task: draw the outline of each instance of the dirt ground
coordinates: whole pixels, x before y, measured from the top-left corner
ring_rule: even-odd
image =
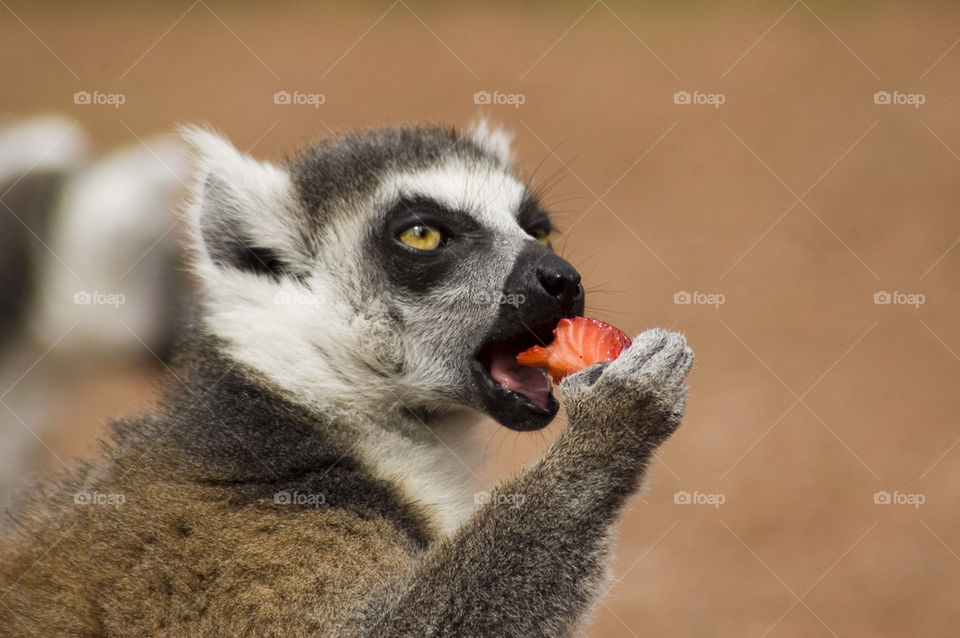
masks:
[[[657,325],[684,331],[697,354],[685,424],[662,450],[650,490],[636,499],[619,532],[614,585],[589,628],[590,636],[956,636],[960,625],[960,418],[949,404],[960,383],[960,118],[960,7],[946,3],[831,3],[819,1],[744,3],[573,2],[556,4],[368,2],[351,6],[299,3],[264,5],[200,0],[157,4],[11,2],[0,10],[0,66],[3,70],[2,112],[19,116],[50,109],[76,117],[104,150],[168,131],[178,122],[208,121],[258,157],[275,157],[332,130],[408,121],[465,123],[482,111],[513,130],[522,169],[544,185],[562,232],[558,247],[585,274],[589,313],[633,333]],[[103,417],[131,412],[150,401],[156,370],[124,362],[83,371],[73,389],[57,394],[66,407],[47,443],[61,457],[88,454]],[[541,454],[561,424],[542,434],[515,434],[491,425],[484,433],[487,478],[499,477]],[[122,92],[128,98],[120,108],[73,104],[74,91]],[[324,94],[324,104],[274,104],[276,91]],[[479,90],[504,103],[475,105]],[[892,303],[874,303],[886,291]]]

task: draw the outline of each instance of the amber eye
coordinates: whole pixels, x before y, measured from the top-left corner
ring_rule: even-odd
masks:
[[[549,231],[544,233],[538,234],[534,236],[537,241],[548,247],[551,247],[550,236]]]
[[[434,250],[439,247],[442,241],[443,237],[440,231],[430,226],[422,224],[416,224],[403,231],[399,236],[400,241],[409,246],[416,249],[426,251]]]

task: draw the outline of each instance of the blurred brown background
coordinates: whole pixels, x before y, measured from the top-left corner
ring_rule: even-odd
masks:
[[[585,274],[589,313],[633,333],[657,325],[684,331],[697,354],[686,423],[662,451],[651,488],[636,502],[620,529],[614,585],[589,628],[590,636],[957,636],[960,625],[960,419],[953,404],[960,380],[960,117],[960,8],[953,3],[705,2],[419,3],[236,3],[191,0],[153,4],[4,2],[0,10],[0,58],[4,87],[0,111],[14,117],[55,110],[81,122],[101,152],[170,132],[176,123],[208,122],[258,157],[277,158],[311,138],[348,128],[403,122],[467,123],[480,112],[514,130],[521,169],[543,185],[563,235],[554,243]],[[71,457],[92,454],[105,417],[132,413],[150,403],[159,367],[146,352],[141,358],[78,363],[69,382],[50,394],[58,409],[35,464],[55,471]],[[484,432],[489,479],[504,474],[542,453],[559,424],[540,434],[516,434],[492,426]],[[76,91],[123,94],[122,106],[73,104]],[[325,96],[321,105],[274,103],[276,91]],[[510,103],[477,105],[474,94],[483,91]],[[38,369],[26,362],[21,384],[37,383]],[[886,291],[893,303],[874,303]]]

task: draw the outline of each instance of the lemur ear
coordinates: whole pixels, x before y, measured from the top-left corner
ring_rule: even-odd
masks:
[[[206,129],[191,126],[180,128],[180,134],[192,150],[196,161],[197,178],[192,202],[187,213],[191,239],[201,258],[221,268],[230,268],[275,278],[298,274],[298,264],[304,263],[307,249],[302,226],[302,214],[289,173],[280,167],[267,162],[261,162],[238,150],[226,139]]]
[[[513,139],[513,135],[502,127],[490,125],[486,118],[480,118],[472,123],[467,130],[467,135],[477,144],[500,159],[504,164],[513,165],[514,155],[511,146]]]

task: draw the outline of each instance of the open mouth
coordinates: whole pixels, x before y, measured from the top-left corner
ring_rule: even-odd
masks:
[[[517,355],[535,345],[546,346],[553,341],[553,332],[561,318],[581,316],[584,310],[584,293],[579,274],[571,265],[537,242],[528,242],[528,246],[521,251],[501,289],[506,298],[515,294],[520,296],[517,303],[500,303],[488,333],[469,361],[473,380],[469,402],[495,419],[503,426],[516,431],[531,431],[546,427],[557,414],[560,405],[551,392],[551,382],[546,369],[522,366],[516,362]]]
[[[499,412],[515,413],[522,410],[537,418],[537,424],[501,423],[514,429],[535,429],[544,426],[546,422],[540,423],[544,417],[549,421],[556,413],[559,406],[551,391],[551,383],[545,368],[534,368],[517,364],[516,355],[534,345],[548,345],[552,339],[552,332],[556,322],[552,321],[535,326],[520,325],[516,333],[502,337],[496,336],[487,341],[476,354],[473,367],[481,385],[493,403],[499,404]]]

